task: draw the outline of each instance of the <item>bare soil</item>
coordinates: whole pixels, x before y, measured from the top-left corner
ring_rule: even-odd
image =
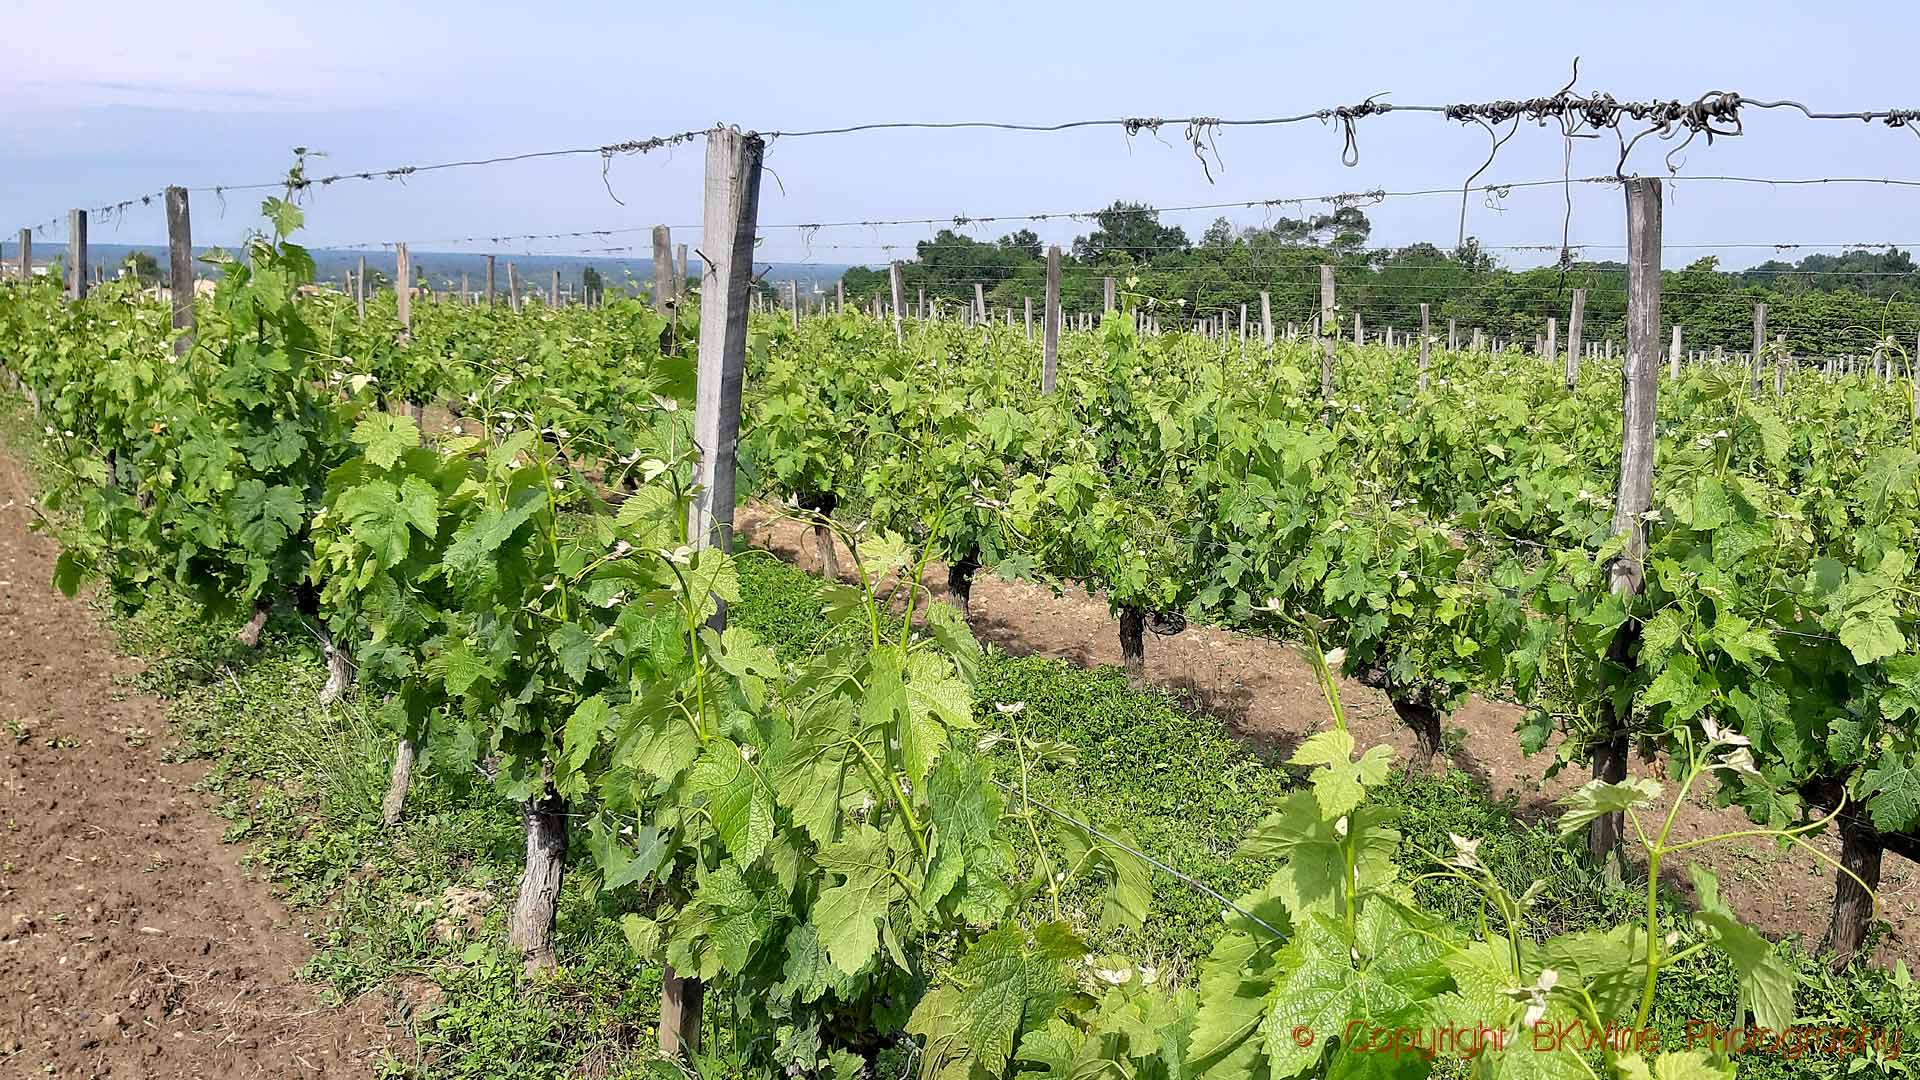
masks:
[[[165,703],[128,688],[138,664],[117,653],[110,635],[82,600],[65,599],[49,586],[57,545],[30,530],[29,484],[15,461],[0,453],[0,1076],[145,1077],[340,1077],[369,1075],[369,1060],[389,1045],[383,1007],[371,999],[343,1008],[326,1007],[297,971],[313,953],[303,927],[241,863],[241,850],[221,842],[223,824],[193,789],[206,765],[170,763]]]
[[[1196,624],[1173,636],[1147,635],[1143,681],[1176,694],[1262,753],[1285,755],[1292,746],[1327,723],[1327,708],[1309,663],[1292,644]],[[1663,863],[1662,879],[1687,892],[1686,862],[1695,856],[1720,876],[1723,894],[1742,918],[1775,938],[1797,934],[1809,948],[1817,947],[1827,930],[1835,887],[1832,867],[1802,849],[1779,850],[1771,841],[1743,838],[1672,856]],[[983,570],[972,587],[970,621],[977,637],[1014,654],[1047,656],[1086,666],[1121,665],[1119,626],[1104,597],[1077,590],[1060,596],[1036,584],[1004,581]],[[1552,754],[1524,755],[1514,733],[1523,711],[1513,704],[1476,697],[1446,720],[1449,768],[1463,769],[1498,797],[1515,796],[1521,818],[1545,822],[1559,816],[1555,801],[1591,777],[1573,768],[1543,780]],[[1880,885],[1881,915],[1893,929],[1876,953],[1877,962],[1920,961],[1920,868],[1888,852]],[[1413,757],[1417,742],[1382,693],[1343,677],[1339,685],[1351,729],[1361,747],[1388,744],[1402,762]],[[742,539],[812,573],[820,573],[820,560],[811,531],[768,506],[742,507],[737,526]],[[1682,808],[1675,821],[1678,839],[1691,839],[1753,827],[1739,809],[1717,808],[1703,795]],[[925,584],[938,599],[947,596],[944,564],[928,567]],[[1814,841],[1827,855],[1838,858],[1837,836]],[[843,575],[851,574],[849,556],[839,556]]]

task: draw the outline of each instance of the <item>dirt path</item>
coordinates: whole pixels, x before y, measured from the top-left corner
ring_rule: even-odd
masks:
[[[1176,693],[1254,745],[1282,752],[1326,723],[1326,707],[1308,663],[1288,644],[1196,625],[1173,637],[1147,636],[1145,679]],[[1118,628],[1103,599],[1076,592],[1057,597],[1043,587],[980,574],[971,593],[971,622],[977,636],[1013,653],[1057,658],[1088,666],[1121,663]],[[1697,850],[1722,880],[1722,892],[1742,918],[1776,937],[1798,933],[1811,948],[1824,936],[1831,911],[1834,875],[1830,867],[1803,850],[1778,851],[1770,842],[1736,841]],[[1557,817],[1556,799],[1588,779],[1581,770],[1567,770],[1549,781],[1541,778],[1551,755],[1523,756],[1513,731],[1522,713],[1515,705],[1474,698],[1445,725],[1462,735],[1450,759],[1501,796],[1515,794],[1523,817],[1538,821]],[[1920,867],[1888,853],[1881,883],[1882,914],[1894,931],[1876,954],[1880,963],[1920,958]],[[1387,744],[1405,761],[1417,747],[1411,731],[1398,720],[1384,694],[1343,678],[1340,689],[1354,735],[1362,746]],[[821,566],[813,540],[802,526],[754,506],[741,511],[742,538],[816,574]],[[1753,827],[1739,810],[1716,809],[1702,796],[1683,809],[1675,823],[1681,840]],[[1686,879],[1683,855],[1669,862],[1662,876],[1684,890]],[[936,596],[945,597],[946,568],[930,567],[925,583]],[[1821,848],[1837,857],[1838,841],[1824,837]]]
[[[28,485],[17,463],[0,452],[0,1075],[82,1077],[338,1077],[370,1075],[368,1061],[388,1040],[380,1014],[368,1007],[326,1008],[296,971],[312,953],[298,921],[239,865],[241,849],[221,843],[222,823],[192,789],[205,766],[167,764],[165,703],[125,688],[137,665],[116,653],[110,636],[84,602],[63,599],[49,585],[56,544],[29,531]]]

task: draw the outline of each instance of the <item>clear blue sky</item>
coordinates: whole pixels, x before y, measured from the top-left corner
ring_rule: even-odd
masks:
[[[190,186],[270,180],[283,172],[295,144],[326,151],[320,173],[604,143],[726,122],[768,131],[894,119],[1051,121],[1129,115],[1284,115],[1388,92],[1391,101],[1418,105],[1553,93],[1580,55],[1583,88],[1627,98],[1688,97],[1716,88],[1836,110],[1920,104],[1920,6],[1889,3],[1595,4],[1277,3],[937,4],[376,3],[341,0],[322,5],[211,0],[188,6],[96,1],[82,19],[51,5],[6,0],[9,48],[0,86],[0,226],[9,253],[17,227],[179,182]],[[1362,121],[1358,167],[1342,167],[1337,129],[1316,124],[1223,131],[1216,140],[1225,164],[1210,185],[1177,131],[1128,140],[1112,128],[1066,134],[904,132],[779,141],[769,151],[762,223],[1085,210],[1121,197],[1175,206],[1383,188],[1399,190],[1457,185],[1485,159],[1487,136],[1431,115],[1399,114]],[[305,241],[316,246],[404,239],[425,250],[485,250],[444,241],[461,236],[697,223],[702,152],[699,146],[614,161],[604,183],[598,158],[575,158],[337,186],[314,194]],[[1920,241],[1920,188],[1770,188],[1693,184],[1671,194],[1668,243]],[[1680,174],[1920,176],[1920,139],[1911,132],[1753,112],[1745,138],[1693,143]],[[762,259],[865,262],[931,234],[919,228],[763,231]],[[1468,231],[1490,246],[1558,243],[1562,205],[1558,187],[1513,192],[1498,209],[1473,196]],[[1426,197],[1371,207],[1376,242],[1454,241],[1459,199]],[[1560,176],[1562,143],[1554,131],[1524,124],[1483,179],[1517,181]],[[259,194],[195,195],[196,241],[232,243],[253,221]],[[1623,235],[1617,190],[1576,190],[1572,242],[1617,245]],[[153,242],[165,237],[159,204],[93,227],[97,242]],[[1611,137],[1575,146],[1573,175],[1610,173],[1618,151]],[[644,239],[502,245],[499,250],[555,252]],[[1633,160],[1638,172],[1663,173],[1665,145],[1649,139]],[[1218,212],[1168,214],[1196,236]],[[1034,226],[1045,238],[1065,239],[1085,227],[1060,221]],[[1771,256],[1769,251],[1727,251],[1733,265]],[[1546,261],[1546,254],[1500,253],[1512,264]],[[1228,215],[1244,225],[1266,216],[1246,209]],[[1672,266],[1701,252],[1670,252]]]

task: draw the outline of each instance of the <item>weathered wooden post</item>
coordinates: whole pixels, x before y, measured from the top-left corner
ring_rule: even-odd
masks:
[[[88,270],[88,216],[86,210],[74,209],[69,211],[68,226],[68,269],[67,292],[69,298],[77,300],[85,297],[89,291]]]
[[[897,345],[904,345],[903,302],[903,267],[899,261],[893,261],[889,268],[889,274],[892,303],[892,319]]]
[[[1762,359],[1764,355],[1767,314],[1767,305],[1763,303],[1755,303],[1753,313],[1753,346],[1750,356],[1750,393],[1756,395],[1759,391],[1761,375]]]
[[[195,324],[195,303],[188,190],[180,186],[169,186],[165,193],[165,205],[169,242],[169,285],[172,313],[172,326],[176,333],[173,350],[177,356],[184,356],[192,347]]]
[[[735,500],[735,458],[739,432],[749,296],[764,144],[760,136],[718,127],[708,133],[703,224],[703,260],[694,435],[699,452],[694,500],[690,510],[689,534],[695,546],[731,549]],[[660,1006],[659,1041],[661,1052],[669,1058],[697,1055],[701,1044],[703,987],[696,977],[682,975],[669,965],[663,972]],[[709,625],[724,630],[727,612],[723,601]]]
[[[1662,199],[1660,180],[1636,176],[1625,181],[1628,224],[1628,351],[1622,371],[1623,430],[1621,464],[1611,531],[1624,541],[1610,568],[1610,590],[1624,603],[1643,589],[1646,546],[1644,515],[1651,503],[1656,432],[1657,360],[1660,348]],[[1602,736],[1591,748],[1593,779],[1613,784],[1625,781],[1629,748],[1627,726],[1632,710],[1630,701],[1624,713],[1616,711],[1616,698],[1604,690],[1636,665],[1638,626],[1628,619],[1614,633],[1603,670],[1601,708]],[[1610,881],[1621,881],[1625,872],[1621,843],[1624,833],[1624,813],[1614,812],[1597,817],[1589,827],[1589,854]]]
[[[1418,390],[1424,393],[1428,387],[1428,376],[1430,361],[1431,332],[1429,315],[1430,311],[1428,303],[1419,304],[1420,317],[1420,326]]]
[[[1262,289],[1260,296],[1262,335],[1264,345],[1270,348],[1274,345],[1275,339],[1271,308],[1270,295],[1268,291]]]
[[[1046,280],[1043,316],[1043,354],[1041,378],[1041,393],[1046,394],[1053,392],[1055,385],[1058,349],[1061,324],[1060,297],[1060,252],[1057,245],[1050,245],[1047,250]]]
[[[1570,391],[1576,389],[1581,362],[1582,338],[1586,292],[1585,288],[1575,288],[1572,294],[1572,306],[1568,331],[1568,347],[1565,374],[1565,386]]]
[[[667,225],[656,225],[651,229],[653,292],[653,305],[656,311],[662,314],[668,313],[676,299],[673,284],[674,268],[670,229]],[[794,305],[797,319],[797,294]]]
[[[485,276],[485,296],[486,304],[490,309],[496,305],[496,255],[488,254],[485,258],[486,271]]]
[[[1335,339],[1338,333],[1338,320],[1333,266],[1326,264],[1320,264],[1321,306],[1321,395],[1323,406],[1323,417],[1330,419],[1333,390],[1335,353]],[[1359,318],[1356,313],[1356,328]]]
[[[398,242],[395,246],[396,262],[396,271],[395,280],[397,316],[404,336],[410,329],[410,322],[412,279],[411,267],[407,244]]]
[[[1676,323],[1672,328],[1669,352],[1669,379],[1677,379],[1680,373],[1682,350],[1682,326]]]

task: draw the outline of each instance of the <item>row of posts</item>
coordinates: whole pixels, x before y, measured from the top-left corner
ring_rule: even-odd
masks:
[[[1735,365],[1753,370],[1756,390],[1762,381],[1762,368],[1770,359],[1776,392],[1783,392],[1786,370],[1796,365],[1782,333],[1767,342],[1767,304],[1755,304],[1753,350],[1728,353],[1722,345],[1708,350],[1684,350],[1684,328],[1673,325],[1667,355],[1669,373],[1677,378],[1683,364]],[[1544,360],[1564,356],[1566,386],[1576,387],[1583,360],[1612,362],[1616,355],[1615,339],[1583,340],[1586,289],[1572,290],[1564,353],[1560,340],[1560,319],[1548,317],[1545,333],[1534,336],[1532,354]],[[1225,343],[1236,336],[1243,347],[1256,325],[1263,344],[1320,335],[1323,314],[1302,327],[1291,321],[1277,332],[1271,316],[1271,293],[1261,290],[1257,321],[1251,318],[1248,304],[1240,304],[1237,321],[1232,310],[1188,320],[1186,331]],[[1431,346],[1438,343],[1432,332],[1430,304],[1419,304],[1421,327],[1417,334],[1386,326],[1372,332],[1359,312],[1351,320],[1351,342],[1355,347],[1377,342],[1388,348],[1420,345],[1420,388],[1425,389]],[[897,328],[904,320],[939,321],[948,318],[947,301],[928,298],[923,287],[909,304],[900,286],[901,262],[890,263],[891,306],[879,293],[870,298],[869,314],[884,319],[890,313]],[[1048,248],[1048,295],[1043,317],[1054,326],[1090,330],[1117,311],[1115,277],[1104,277],[1104,312],[1067,314],[1058,310],[1058,248]],[[836,282],[833,299],[802,292],[796,279],[785,282],[787,308],[796,328],[802,318],[848,310],[844,282]],[[1014,308],[992,309],[986,303],[983,284],[974,283],[972,304],[955,304],[955,315],[963,326],[1015,325]],[[1856,373],[1865,363],[1875,376],[1891,382],[1896,373],[1894,358],[1879,354],[1823,358],[1822,371],[1826,377]],[[1513,340],[1490,336],[1475,326],[1469,340],[1469,351],[1501,353],[1516,347]],[[1133,315],[1136,332],[1155,335],[1164,333],[1159,317],[1137,310]],[[1339,315],[1329,266],[1323,266],[1323,310]],[[1457,320],[1449,318],[1445,332],[1448,351],[1461,351],[1461,333]],[[1034,300],[1026,296],[1021,320],[1029,340],[1034,339]],[[762,295],[752,296],[755,311],[762,310]],[[1920,342],[1917,338],[1915,356],[1920,359]]]
[[[1756,389],[1763,381],[1764,363],[1770,358],[1776,392],[1783,390],[1786,370],[1795,365],[1782,334],[1767,341],[1767,304],[1754,305],[1753,351],[1729,353],[1720,345],[1708,350],[1683,350],[1683,327],[1673,325],[1667,358],[1670,374],[1677,377],[1683,361],[1690,364],[1737,365],[1752,370]],[[177,298],[191,295],[193,277],[187,191],[177,187],[167,189],[170,285],[175,289],[176,326],[191,324],[191,304]],[[688,245],[672,245],[669,226],[653,228],[654,302],[664,312],[676,301],[688,274]],[[1564,349],[1566,385],[1576,386],[1582,361],[1615,358],[1615,340],[1582,341],[1586,289],[1573,289]],[[87,210],[70,210],[67,246],[67,295],[77,299],[106,278],[105,267],[89,267]],[[1048,301],[1042,320],[1055,334],[1068,325],[1087,331],[1118,308],[1116,278],[1103,278],[1104,313],[1068,315],[1059,312],[1059,247],[1048,248]],[[1424,390],[1432,337],[1428,304],[1420,304],[1421,328],[1417,336],[1387,326],[1369,334],[1363,314],[1353,315],[1350,338],[1355,346],[1377,341],[1389,348],[1420,344],[1421,385]],[[1189,321],[1189,331],[1224,342],[1235,334],[1244,346],[1250,333],[1249,305],[1241,304],[1236,324],[1232,310]],[[1868,356],[1825,357],[1820,368],[1826,377],[1854,374],[1864,366],[1888,383],[1898,374],[1894,358],[1878,353]],[[441,302],[451,297],[465,304],[497,304],[496,255],[485,255],[484,289],[475,292],[463,271],[458,292],[421,292]],[[1272,320],[1270,292],[1261,290],[1257,325],[1263,343],[1320,335],[1321,315],[1304,327],[1288,322],[1278,333]],[[596,306],[604,298],[583,280],[578,292],[554,270],[544,300],[551,307],[574,303]],[[356,269],[343,272],[345,289],[364,318],[368,291],[367,260],[362,256]],[[981,283],[975,283],[972,306],[961,305],[957,314],[965,325],[979,325],[993,320]],[[1561,355],[1558,317],[1548,318],[1545,333],[1534,337],[1533,354],[1546,359]],[[510,307],[520,311],[528,295],[513,261],[506,261],[506,298]],[[786,284],[794,322],[814,312],[814,300],[791,279]],[[1471,351],[1507,352],[1514,344],[1474,327],[1470,339]],[[898,325],[908,312],[899,283],[901,263],[890,264],[894,320]],[[913,319],[943,318],[941,301],[929,302],[922,287],[911,309]],[[19,276],[31,275],[32,233],[23,229],[19,237]],[[395,281],[411,281],[412,273],[405,243],[395,245]],[[1135,312],[1136,330],[1149,334],[1164,333],[1159,316]],[[1456,320],[1447,320],[1447,349],[1458,352],[1462,338]],[[1032,297],[1025,299],[1022,321],[1031,340],[1035,333]],[[822,300],[821,311],[846,309],[845,284],[838,282],[831,310]],[[887,307],[877,294],[873,299],[874,316],[883,318]],[[1322,266],[1323,294],[1330,293],[1331,267]],[[415,290],[395,290],[405,308]],[[1002,322],[1014,324],[1014,310],[1001,308]],[[1323,295],[1323,310],[1338,310],[1329,295]]]
[[[538,294],[548,307],[578,305],[596,307],[604,302],[604,290],[589,283],[584,277],[577,287],[571,282],[562,282],[559,269],[552,270],[548,287],[543,293],[526,285],[514,262],[508,259],[505,265],[507,305],[514,310],[522,310],[529,299]],[[439,302],[451,301],[466,305],[497,306],[499,295],[496,284],[498,261],[495,255],[484,255],[486,264],[481,290],[473,290],[468,272],[461,272],[459,290],[438,290],[410,284],[406,292]],[[655,303],[663,307],[682,291],[676,284],[687,279],[687,245],[677,245],[677,256],[655,261]],[[367,260],[362,256],[356,270],[342,271],[345,293],[354,298],[360,315],[364,317],[368,291]],[[403,263],[407,245],[395,244],[396,280],[408,280],[414,271]],[[666,232],[667,226],[658,226],[655,232]]]
[[[185,307],[189,321],[191,304],[181,304],[181,298],[191,299],[194,279],[188,194],[183,187],[169,187],[165,194],[169,240],[168,288],[174,295],[176,309]],[[64,283],[68,298],[83,299],[93,286],[109,280],[106,267],[90,265],[87,210],[70,210]],[[395,244],[395,281],[408,283],[408,288],[395,290],[403,307],[416,293],[442,301],[452,297],[464,303],[496,304],[496,255],[485,255],[484,290],[472,291],[468,274],[463,272],[458,293],[417,288],[412,285],[413,273],[406,244]],[[684,244],[672,246],[668,226],[656,226],[655,233],[655,303],[664,311],[677,297],[688,277],[688,247]],[[577,293],[571,283],[563,284],[556,268],[544,298],[549,307],[575,303],[596,307],[604,298],[600,289],[590,288],[584,278]],[[365,317],[369,277],[366,257],[361,256],[356,270],[343,271],[344,292],[355,299],[359,316]],[[33,230],[23,228],[18,235],[16,274],[24,281],[33,275]],[[507,301],[517,311],[527,296],[513,261],[506,262]]]

